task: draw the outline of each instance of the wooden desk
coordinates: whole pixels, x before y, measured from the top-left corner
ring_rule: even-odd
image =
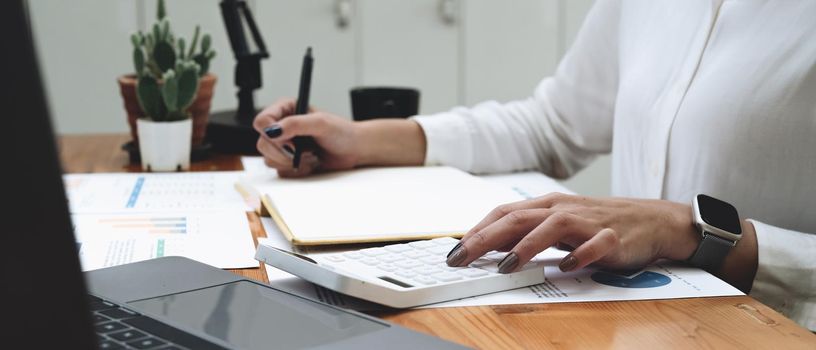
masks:
[[[740,348],[816,349],[816,336],[780,314],[748,296],[647,301],[538,304],[411,310],[403,312],[375,315],[409,328],[476,348],[508,349],[513,348],[621,348],[628,349],[681,348],[709,348],[713,349]],[[62,136],[59,141],[64,171],[69,173],[106,172],[140,172],[139,165],[128,164],[127,154],[119,149],[130,137],[126,135],[87,135],[83,136]],[[192,164],[192,171],[241,170],[240,157],[231,155],[215,155],[210,159]],[[239,269],[232,272],[257,280],[267,282],[267,276],[262,264],[259,269]],[[265,237],[259,218],[253,213],[247,213],[254,238]]]

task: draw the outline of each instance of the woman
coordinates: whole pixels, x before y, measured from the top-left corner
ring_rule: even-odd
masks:
[[[565,272],[592,264],[612,268],[641,267],[657,259],[697,262],[705,240],[695,224],[691,203],[698,194],[705,193],[734,205],[741,216],[735,229],[743,232],[733,248],[726,244],[719,264],[707,265],[711,272],[812,330],[816,329],[816,234],[816,187],[816,70],[816,2],[714,1],[663,2],[598,0],[554,76],[544,79],[529,98],[504,104],[492,102],[408,120],[378,120],[355,123],[319,110],[293,119],[294,101],[284,99],[258,114],[254,127],[263,133],[257,144],[268,165],[277,169],[282,176],[304,176],[316,171],[345,169],[365,165],[451,165],[477,174],[535,169],[560,179],[570,176],[588,164],[597,154],[612,153],[612,191],[616,198],[594,198],[555,194],[500,206],[472,228],[448,257],[448,265],[463,266],[490,250],[501,249],[511,252],[500,267],[504,273],[512,271],[551,245],[573,250],[559,265]],[[291,169],[291,138],[297,135],[311,135],[321,148],[305,158],[300,170]]]

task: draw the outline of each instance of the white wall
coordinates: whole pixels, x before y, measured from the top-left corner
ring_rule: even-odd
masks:
[[[360,85],[400,85],[422,87],[421,113],[437,112],[461,104],[470,105],[486,99],[506,101],[527,96],[542,77],[552,74],[558,61],[574,38],[593,0],[519,0],[508,2],[485,0],[455,0],[457,21],[445,24],[437,11],[442,0],[348,0],[353,6],[351,22],[347,28],[339,28],[334,21],[337,0],[255,0],[250,2],[271,55],[262,64],[264,88],[255,94],[258,107],[295,93],[301,57],[304,46],[317,44],[312,101],[320,107],[349,116],[348,88]],[[156,0],[31,0],[32,20],[57,132],[61,134],[127,132],[126,118],[116,80],[119,75],[132,72],[130,33],[145,29],[154,22]],[[196,23],[212,36],[217,55],[210,70],[218,76],[212,110],[235,109],[236,101],[233,80],[234,61],[221,17],[218,0],[167,0],[167,11],[176,35],[190,38]],[[578,192],[591,195],[607,195],[609,191],[609,157],[601,157],[599,161],[564,183]]]
[[[89,1],[36,0],[29,2],[37,49],[44,73],[50,105],[56,128],[59,133],[103,132],[125,132],[127,128],[124,109],[116,80],[119,75],[133,71],[131,43],[127,37],[138,28],[136,12],[138,2],[127,0],[105,1]]]

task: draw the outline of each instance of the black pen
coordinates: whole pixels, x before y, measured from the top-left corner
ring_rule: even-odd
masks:
[[[303,115],[308,113],[311,78],[313,65],[312,50],[309,46],[303,59],[298,97],[296,104],[295,115]],[[293,167],[296,171],[299,168],[301,156],[305,152],[309,150],[314,150],[316,145],[313,138],[308,136],[297,136],[292,139],[294,146]]]

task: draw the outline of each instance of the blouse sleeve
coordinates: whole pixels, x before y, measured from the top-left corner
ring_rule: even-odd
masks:
[[[758,249],[758,268],[750,295],[812,331],[816,331],[816,234],[812,234],[783,229],[754,220],[749,220],[753,223],[756,232]]]
[[[414,117],[425,133],[427,144],[425,163],[429,165],[449,165],[474,173],[488,173],[536,169],[556,178],[564,178],[580,170],[598,154],[611,152],[613,119],[618,80],[618,26],[620,10],[618,1],[598,1],[590,11],[573,45],[560,63],[555,75],[540,82],[531,97],[503,104],[493,101],[483,102],[471,108],[459,107],[444,113]]]

